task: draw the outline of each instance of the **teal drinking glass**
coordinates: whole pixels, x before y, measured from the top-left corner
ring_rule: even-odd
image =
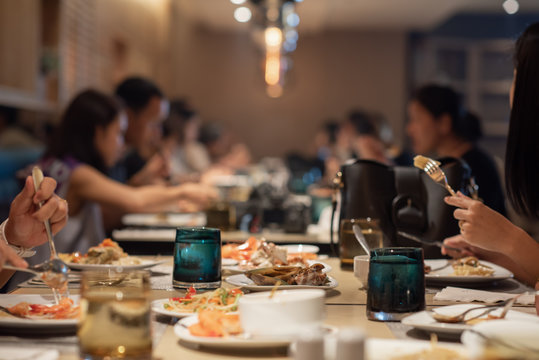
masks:
[[[219,229],[203,227],[181,227],[176,229],[176,235],[174,253],[173,286],[176,288],[186,289],[192,286],[197,289],[215,289],[221,286],[221,238]]]
[[[367,319],[381,321],[398,321],[411,314],[425,309],[425,283],[423,250],[419,248],[382,248],[371,250],[368,281],[367,304]]]

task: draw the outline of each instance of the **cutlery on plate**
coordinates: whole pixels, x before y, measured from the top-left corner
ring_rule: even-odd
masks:
[[[430,158],[420,155],[414,156],[414,166],[426,172],[432,180],[433,180],[438,184],[447,189],[451,195],[455,195],[455,192],[448,183],[446,175],[440,167],[440,163]]]
[[[508,311],[512,306],[518,297],[519,297],[523,294],[519,294],[511,298],[495,304],[475,307],[468,309],[460,314],[454,315],[446,315],[438,313],[434,311],[428,311],[427,313],[434,319],[439,322],[450,323],[457,323],[466,322],[483,316],[499,308],[503,307],[503,309],[499,316],[494,317],[497,319],[504,319]],[[466,318],[466,314],[476,310],[484,310],[484,311],[477,315],[470,317]]]
[[[3,268],[6,269],[18,271],[28,272],[38,276],[43,282],[52,288],[60,288],[67,282],[68,276],[68,269],[63,262],[59,259],[52,259],[43,263],[25,268],[21,268],[13,266],[8,264],[4,264]]]
[[[397,234],[408,239],[427,245],[433,245],[441,248],[443,247],[449,250],[455,251],[458,252],[462,252],[462,249],[449,246],[443,244],[443,242],[439,241],[429,242],[431,241],[424,240],[412,234],[410,234],[406,232],[401,231],[397,231]]]

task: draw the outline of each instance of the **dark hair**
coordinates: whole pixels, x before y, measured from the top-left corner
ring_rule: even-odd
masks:
[[[539,23],[534,23],[525,30],[516,42],[514,59],[516,72],[513,100],[506,151],[505,174],[508,197],[518,212],[527,215],[539,217],[539,191],[537,187],[539,183],[539,172],[537,168],[539,161],[539,142],[537,138],[539,134]]]
[[[201,126],[199,134],[199,142],[204,145],[208,145],[215,142],[219,140],[223,134],[223,130],[221,126],[215,123],[206,123]]]
[[[358,110],[354,110],[349,113],[348,117],[348,121],[352,124],[355,130],[358,134],[365,135],[373,135],[378,137],[378,133],[376,127],[370,114],[364,111]]]
[[[0,105],[0,117],[3,117],[5,121],[6,125],[12,125],[16,123],[17,119],[17,114],[18,112],[16,108],[5,106]]]
[[[141,77],[129,77],[118,85],[115,92],[118,97],[123,101],[128,108],[136,112],[137,112],[145,108],[153,97],[165,98],[163,94],[159,88],[155,84],[149,80]]]
[[[331,146],[337,142],[337,136],[339,128],[339,125],[337,121],[333,120],[328,120],[328,121],[324,123],[324,130],[326,133],[328,137],[328,141]]]
[[[482,134],[479,118],[463,109],[460,97],[451,87],[430,84],[417,89],[412,99],[418,102],[433,115],[434,118],[437,119],[446,113],[450,117],[452,130],[456,135],[465,140],[473,143],[480,139]]]
[[[185,135],[185,131],[184,131],[186,124],[195,118],[196,113],[189,105],[185,100],[176,99],[171,101],[169,105],[169,114],[163,125],[163,135],[167,136],[172,133],[178,134],[182,141]]]
[[[45,153],[45,157],[57,157],[72,156],[78,160],[96,168],[103,173],[107,170],[104,160],[94,145],[94,139],[97,127],[106,127],[114,121],[122,109],[120,103],[113,98],[95,90],[86,90],[77,95],[67,107]]]

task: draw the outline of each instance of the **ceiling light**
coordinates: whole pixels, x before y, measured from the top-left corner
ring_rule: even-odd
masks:
[[[251,18],[252,14],[249,8],[245,7],[238,7],[234,12],[234,18],[239,22],[243,23],[248,22]]]
[[[246,0],[230,0],[231,3],[236,5],[240,5],[246,2]]]
[[[295,13],[290,13],[286,18],[287,24],[292,27],[295,27],[299,25],[300,20],[299,16]]]
[[[517,0],[505,0],[502,5],[507,14],[511,14],[510,15],[517,13],[519,9],[519,4]]]
[[[265,30],[265,41],[267,46],[270,47],[278,47],[281,45],[282,41],[282,34],[280,29],[276,27],[270,27]]]

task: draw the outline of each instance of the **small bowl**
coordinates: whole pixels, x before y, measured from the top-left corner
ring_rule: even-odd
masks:
[[[318,289],[300,289],[296,290],[289,290],[277,291],[271,299],[270,292],[264,292],[248,294],[243,296],[239,299],[239,312],[241,325],[245,333],[254,336],[272,336],[276,337],[287,336],[294,336],[313,329],[320,328],[323,323],[325,316],[325,291]]]
[[[361,288],[367,289],[368,285],[369,264],[370,260],[370,255],[360,255],[354,257],[354,276],[359,280]]]

